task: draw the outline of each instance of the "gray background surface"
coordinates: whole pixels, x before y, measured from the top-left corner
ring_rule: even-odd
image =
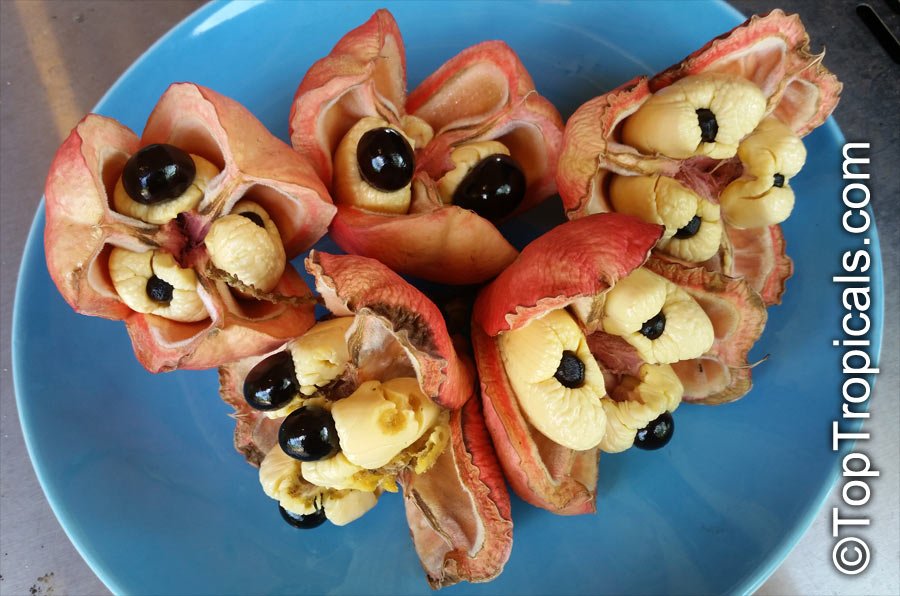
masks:
[[[64,134],[93,106],[120,75],[152,42],[203,3],[197,0],[116,2],[0,0],[0,133],[0,247],[0,374],[0,594],[109,594],[73,548],[47,504],[27,456],[16,409],[11,371],[10,334],[16,277],[27,232],[42,193],[47,168]],[[872,499],[859,511],[872,519],[871,527],[859,533],[873,546],[873,562],[863,574],[848,579],[831,568],[830,508],[841,501],[840,490],[834,491],[811,527],[784,563],[761,588],[758,594],[900,594],[898,497],[900,490],[898,426],[900,422],[900,383],[898,379],[898,259],[900,206],[900,66],[892,62],[854,13],[856,2],[786,0],[781,2],[740,0],[732,3],[745,14],[762,13],[776,7],[801,14],[812,38],[814,52],[827,43],[826,65],[845,83],[842,99],[834,115],[849,140],[871,142],[872,201],[881,240],[886,296],[881,372],[870,404],[871,420],[864,428],[873,434],[867,452],[883,475],[872,483]],[[900,16],[883,0],[870,1],[895,33],[900,33]]]

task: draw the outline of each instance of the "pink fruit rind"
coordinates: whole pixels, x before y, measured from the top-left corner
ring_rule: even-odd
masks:
[[[604,193],[603,182],[609,171],[626,175],[639,173],[649,175],[665,172],[673,176],[677,171],[677,162],[662,156],[643,156],[634,149],[618,141],[613,133],[619,123],[636,110],[651,95],[646,76],[639,76],[614,90],[590,100],[578,108],[568,121],[565,129],[562,152],[557,171],[557,186],[569,219],[591,214],[612,211]]]
[[[301,156],[273,136],[241,105],[212,91],[190,83],[171,84],[148,119],[143,140],[114,120],[91,113],[79,122],[57,152],[45,183],[46,215],[44,241],[48,270],[61,294],[76,312],[126,322],[137,357],[153,373],[180,367],[191,368],[209,367],[267,349],[286,338],[302,333],[313,323],[313,307],[295,299],[310,294],[300,278],[289,266],[271,297],[275,304],[261,300],[251,303],[234,298],[225,284],[207,278],[202,237],[212,221],[244,196],[262,203],[280,230],[289,256],[309,246],[324,234],[335,210],[324,187]],[[222,170],[210,183],[197,210],[185,214],[183,231],[174,221],[161,226],[148,224],[115,212],[111,207],[111,192],[128,158],[143,145],[155,142],[170,142],[209,159]],[[160,250],[171,253],[184,266],[197,267],[198,292],[211,316],[204,322],[182,323],[132,311],[116,294],[106,264],[110,249],[116,246],[135,251]]]
[[[455,409],[461,406],[471,393],[468,389],[475,383],[471,372],[457,354],[439,309],[419,291],[378,261],[365,257],[346,255],[332,255],[313,250],[305,260],[306,269],[315,278],[317,290],[324,300],[327,308],[336,315],[370,316],[380,320],[407,350],[414,363],[423,392],[436,403],[448,409]]]
[[[492,282],[481,291],[474,306],[473,319],[488,335],[493,336],[502,331],[520,328],[533,318],[553,309],[563,308],[579,298],[596,296],[643,263],[664,231],[662,226],[646,223],[634,217],[615,213],[593,215],[568,222],[549,231],[525,247],[517,259]]]
[[[88,280],[90,266],[102,248],[111,228],[107,221],[106,192],[104,164],[117,158],[122,164],[140,147],[140,140],[130,129],[109,118],[89,114],[78,123],[56,153],[45,185],[46,215],[44,234],[44,245],[49,273],[63,297],[75,311],[83,314],[119,320],[133,312],[112,292],[100,293]]]
[[[747,280],[751,287],[758,292],[767,306],[781,303],[781,298],[785,290],[786,281],[793,275],[793,260],[786,255],[786,244],[780,224],[766,227],[742,230],[728,226],[726,230],[730,265],[723,272],[733,277],[742,277]]]
[[[346,206],[340,208],[331,229],[336,242],[347,252],[374,257],[400,272],[444,283],[473,283],[491,278],[513,259],[515,251],[493,224],[472,213],[442,213],[460,209],[440,202],[434,182],[451,168],[450,153],[459,142],[499,140],[507,146],[526,172],[527,194],[513,216],[541,202],[556,191],[555,172],[562,141],[563,121],[553,106],[535,92],[533,82],[515,53],[504,42],[488,41],[468,48],[443,65],[406,98],[405,49],[396,23],[388,11],[379,10],[364,24],[345,35],[328,56],[315,63],[299,85],[291,110],[291,138],[294,149],[307,156],[327,187],[332,183],[332,156],[345,132],[363,116],[381,117],[397,127],[408,113],[419,116],[432,126],[436,135],[426,146],[417,148],[413,190],[414,207],[408,215],[377,214]],[[472,230],[459,231],[458,223],[464,223]]]
[[[396,121],[402,114],[406,93],[406,60],[402,37],[396,22],[387,10],[379,8],[367,22],[344,35],[328,55],[314,63],[302,80],[294,96],[289,119],[289,129],[293,148],[308,158],[322,181],[330,188],[332,176],[332,153],[340,139],[353,122],[337,130],[337,140],[323,128],[333,123],[321,122],[318,113],[335,105],[345,94],[353,92],[352,102],[347,102],[348,120],[354,121],[365,116],[393,116],[390,120]],[[396,44],[390,51],[384,51],[387,43]]]
[[[387,217],[366,212],[353,206],[338,205],[338,216],[332,221],[331,236],[347,252],[359,255],[378,255],[378,260],[395,270],[413,273],[425,279],[441,279],[444,283],[461,284],[486,281],[514,260],[518,253],[497,231],[491,223],[468,210],[453,206],[425,213],[412,214],[402,217]],[[495,238],[486,248],[484,238]]]
[[[476,582],[490,581],[500,574],[511,553],[513,528],[510,503],[503,476],[482,416],[480,401],[476,394],[450,416],[451,440],[434,467],[421,475],[416,475],[407,470],[401,477],[407,519],[414,545],[432,588],[437,589],[463,581]]]

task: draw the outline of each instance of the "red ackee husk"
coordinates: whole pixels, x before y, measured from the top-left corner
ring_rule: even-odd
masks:
[[[223,282],[207,277],[208,257],[201,242],[213,219],[226,214],[241,197],[261,203],[278,227],[289,259],[310,246],[324,234],[335,210],[325,189],[304,158],[269,133],[257,119],[238,103],[209,89],[187,82],[170,85],[150,115],[141,138],[112,119],[90,114],[78,124],[56,154],[45,185],[46,221],[44,240],[48,269],[63,298],[79,313],[125,321],[138,359],[151,373],[179,368],[208,368],[241,357],[268,351],[307,329],[314,321],[313,307],[308,300],[309,290],[290,265],[267,301],[234,298]],[[141,147],[153,143],[169,143],[206,158],[222,170],[209,185],[196,211],[186,213],[182,225],[172,221],[162,226],[150,224],[116,213],[112,208],[111,193],[127,159]],[[135,251],[160,250],[173,254],[182,266],[193,266],[198,274],[198,291],[211,315],[209,319],[194,323],[183,323],[133,311],[118,297],[108,274],[107,261],[112,245]]]
[[[598,450],[574,451],[556,444],[533,428],[524,417],[506,374],[496,337],[500,332],[519,328],[549,311],[577,304],[580,311],[589,313],[588,320],[599,316],[599,304],[605,291],[644,263],[663,230],[661,226],[645,223],[631,216],[609,213],[590,216],[557,227],[535,240],[524,249],[517,260],[478,295],[473,314],[472,337],[479,374],[486,422],[507,480],[519,496],[530,503],[560,514],[577,514],[593,512],[597,477]]]
[[[802,137],[823,123],[836,106],[841,87],[835,76],[821,65],[823,54],[814,55],[809,52],[809,39],[797,15],[787,15],[777,9],[763,16],[754,16],[737,28],[718,37],[680,62],[651,78],[639,76],[616,89],[584,103],[568,121],[557,176],[559,191],[570,219],[612,210],[606,195],[609,175],[661,175],[675,178],[705,199],[716,202],[722,189],[741,174],[740,162],[735,157],[722,163],[702,158],[678,160],[659,155],[644,155],[621,142],[618,126],[655,92],[688,75],[703,73],[725,73],[743,76],[758,85],[767,99],[767,114],[773,114]],[[785,281],[792,273],[792,263],[785,254],[783,237],[777,225],[768,229],[736,230],[725,222],[726,233],[719,254],[704,265],[733,277],[745,277],[762,296],[767,305],[780,303]],[[733,244],[740,244],[744,252],[740,258],[731,258]]]
[[[301,82],[292,105],[290,120],[291,139],[296,150],[308,157],[327,187],[332,183],[332,156],[343,135],[362,117],[377,116],[402,129],[401,119],[409,113],[431,124],[436,136],[424,147],[416,151],[416,169],[412,184],[413,199],[410,213],[403,215],[377,214],[350,205],[340,205],[330,233],[345,251],[374,257],[397,271],[445,283],[471,283],[491,279],[515,258],[516,252],[491,222],[468,210],[441,203],[434,183],[451,168],[450,152],[454,146],[467,141],[499,140],[507,146],[526,174],[527,195],[512,217],[555,193],[554,174],[562,140],[562,120],[551,103],[536,93],[533,82],[514,52],[503,42],[487,41],[466,49],[439,68],[407,96],[405,50],[397,24],[387,10],[378,10],[369,21],[345,35],[328,55],[314,64]]]
[[[424,295],[378,261],[366,257],[328,254],[312,250],[306,260],[307,271],[314,276],[317,288],[330,312],[337,316],[356,316],[356,328],[368,330],[371,323],[381,325],[399,342],[414,368],[421,388],[431,400],[451,410],[450,420],[451,440],[433,467],[420,476],[406,469],[400,477],[411,535],[431,586],[435,589],[462,581],[486,582],[500,574],[512,548],[512,528],[509,497],[480,412],[480,403],[475,391],[473,364],[458,353],[438,308]],[[271,419],[249,406],[242,395],[245,376],[269,353],[230,363],[219,368],[220,392],[224,400],[235,408],[235,448],[257,467],[276,442],[280,420]]]

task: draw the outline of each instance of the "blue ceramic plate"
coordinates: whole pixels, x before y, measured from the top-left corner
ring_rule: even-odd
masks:
[[[149,375],[136,363],[123,324],[76,315],[62,300],[46,272],[42,245],[43,207],[34,220],[20,273],[13,331],[14,369],[19,410],[31,457],[51,505],[74,544],[101,579],[117,594],[425,593],[429,591],[411,545],[400,498],[388,494],[371,513],[344,529],[327,524],[313,532],[298,532],[281,521],[274,503],[261,492],[256,473],[233,449],[231,409],[218,399],[216,371]],[[754,371],[756,386],[745,400],[719,408],[685,405],[677,411],[678,431],[671,445],[659,452],[632,451],[602,458],[597,516],[557,517],[513,499],[516,544],[502,577],[489,584],[454,586],[446,593],[696,593],[751,592],[773,571],[808,526],[836,477],[838,454],[831,452],[830,429],[841,408],[839,353],[833,346],[843,312],[831,276],[839,272],[841,252],[857,242],[840,231],[841,133],[831,120],[807,138],[808,164],[792,184],[799,196],[795,212],[784,228],[796,269],[783,305],[770,310],[769,325],[750,358],[771,357]],[[454,6],[408,2],[391,6],[406,41],[410,89],[458,50],[485,39],[503,38],[519,53],[540,91],[568,117],[579,104],[639,74],[657,72],[743,20],[727,4],[635,3],[542,3],[519,5],[467,2]],[[291,97],[306,70],[346,32],[365,21],[377,6],[368,3],[218,3],[202,8],[158,42],[126,72],[95,109],[138,131],[168,83],[190,79],[241,101],[284,140]],[[562,213],[558,201],[509,228],[519,243]],[[874,311],[882,311],[880,250],[872,230]],[[880,328],[869,335],[878,353]],[[336,249],[326,238],[319,247]]]

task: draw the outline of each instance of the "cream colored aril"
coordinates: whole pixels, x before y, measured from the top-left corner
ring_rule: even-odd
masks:
[[[675,235],[671,237],[661,239],[655,247],[662,252],[682,260],[695,263],[706,261],[717,254],[721,245],[724,229],[719,205],[713,203],[704,199],[698,199],[696,215],[700,220],[700,224],[695,233],[690,237],[680,238]]]
[[[349,491],[330,491],[325,494],[324,501],[324,508],[326,517],[333,525],[343,526],[357,519],[366,513],[376,505],[378,498],[375,492],[353,490]]]
[[[637,350],[642,359],[650,364],[669,363],[698,357],[708,351],[714,340],[714,333],[711,321],[697,302],[686,292],[670,281],[642,267],[616,283],[606,294],[602,323],[603,331],[620,336]],[[642,326],[661,313],[666,320],[661,334],[653,340],[641,333]]]
[[[274,289],[283,274],[286,262],[286,258],[281,238],[276,226],[263,208],[254,202],[247,200],[242,200],[235,204],[230,213],[215,220],[212,224],[204,240],[212,264],[217,268],[233,276],[243,284],[264,292],[268,292]],[[254,219],[261,221],[263,225],[259,225]]]
[[[382,467],[404,449],[416,441],[433,426],[441,411],[440,407],[435,404],[421,391],[417,379],[409,377],[401,377],[382,383],[374,379],[361,384],[353,394],[336,402],[331,411],[340,442],[342,453],[348,461],[360,467],[372,470]]]
[[[362,516],[377,503],[378,495],[375,491],[362,491],[349,488],[336,490],[313,482],[302,475],[302,465],[310,462],[301,462],[285,454],[279,445],[275,445],[267,454],[261,463],[259,471],[259,480],[265,494],[274,499],[286,510],[296,514],[309,515],[323,508],[327,519],[336,525],[345,525]]]
[[[624,451],[632,446],[637,432],[665,412],[673,412],[680,403],[683,393],[683,386],[671,366],[667,364],[656,365],[650,364],[641,364],[637,377],[625,376],[612,392],[612,399],[603,399],[603,406],[607,416],[607,425],[606,432],[599,446],[602,451],[613,453]]]
[[[295,373],[302,395],[309,396],[341,375],[345,370],[350,358],[346,335],[355,318],[351,316],[345,316],[317,323],[304,334],[288,344],[294,365]]]
[[[415,151],[428,142],[433,134],[429,125],[420,119],[412,116],[406,116],[402,123],[402,128],[390,125],[387,120],[377,117],[365,117],[359,120],[344,136],[336,149],[333,161],[333,172],[332,187],[336,202],[357,207],[371,212],[389,214],[404,214],[408,212],[411,200],[411,182],[402,188],[392,191],[384,191],[371,186],[363,177],[359,167],[357,148],[362,137],[371,130],[382,128],[391,128],[401,134]],[[409,129],[409,134],[403,129]]]
[[[360,472],[365,472],[365,468],[350,462],[343,452],[339,452],[330,458],[313,461],[307,461],[301,462],[301,472],[304,479],[315,485],[340,490],[359,489],[360,486],[356,477]]]
[[[208,318],[209,314],[197,291],[197,277],[192,269],[179,267],[173,256],[169,254],[155,251],[135,252],[115,246],[111,251],[108,262],[109,273],[117,294],[128,307],[137,312],[157,315],[172,320],[182,322],[195,322]],[[159,284],[160,281],[171,286],[171,301],[155,301],[148,293],[148,283]],[[151,283],[153,277],[159,280]]]
[[[266,455],[260,465],[258,477],[263,490],[266,495],[278,501],[282,507],[288,511],[298,514],[307,515],[313,513],[322,506],[322,489],[304,481],[301,472],[301,462],[287,455],[277,443]]]
[[[791,129],[776,118],[770,116],[762,121],[754,132],[740,144],[738,155],[744,167],[742,176],[728,185],[720,195],[720,203],[725,218],[730,225],[739,228],[763,227],[780,223],[786,220],[792,211],[795,199],[794,193],[788,183],[789,179],[799,173],[805,163],[806,151],[803,142]]]
[[[476,165],[489,156],[500,154],[509,156],[510,152],[507,147],[498,141],[483,141],[467,143],[453,149],[450,155],[450,160],[454,164],[454,168],[443,175],[437,182],[437,188],[442,200],[446,204],[451,204],[455,192],[465,177]]]
[[[723,231],[718,206],[705,200],[673,178],[662,176],[628,176],[616,175],[611,178],[609,189],[610,203],[616,212],[632,215],[648,222],[664,225],[666,229],[657,247],[667,254],[686,261],[697,262],[705,261],[715,255],[719,248]],[[692,236],[685,238],[675,238],[676,233],[687,225],[696,216],[700,218],[700,226]]]
[[[754,130],[765,114],[766,100],[758,86],[743,77],[724,74],[688,75],[655,93],[624,121],[622,132],[623,141],[646,154],[660,154],[671,158],[682,159],[703,155],[717,159],[726,159],[734,156],[742,139]],[[713,142],[703,142],[698,110],[708,110],[714,115],[717,130]]]
[[[670,238],[693,218],[697,211],[697,206],[701,198],[673,178],[662,176],[632,176],[614,175],[610,181],[609,192],[610,202],[616,212],[635,216],[649,223],[664,225],[666,229],[662,237],[664,239]]]
[[[168,200],[149,204],[145,204],[134,201],[125,190],[121,176],[118,180],[113,193],[113,207],[119,213],[149,223],[162,225],[175,218],[178,214],[195,208],[202,199],[211,180],[219,174],[219,169],[213,164],[204,158],[193,154],[189,154],[195,166],[195,176],[193,182],[181,196]]]
[[[505,370],[525,417],[539,431],[554,442],[574,450],[588,450],[600,443],[606,428],[606,416],[600,400],[606,395],[603,376],[587,345],[584,335],[573,317],[563,309],[551,311],[518,329],[502,332],[499,336],[499,348]],[[584,366],[583,384],[576,387],[567,387],[555,376],[566,351],[574,353]]]

